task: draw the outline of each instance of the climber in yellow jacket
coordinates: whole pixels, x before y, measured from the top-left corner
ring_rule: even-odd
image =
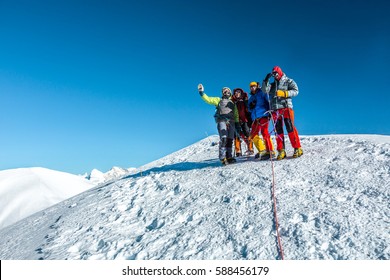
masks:
[[[216,106],[216,111],[214,117],[217,124],[217,127],[220,139],[219,144],[219,158],[222,164],[224,165],[232,163],[236,161],[232,154],[232,148],[235,129],[240,133],[241,129],[239,125],[239,118],[237,109],[236,105],[231,100],[232,93],[229,87],[224,87],[222,90],[222,97],[210,97],[205,94],[203,85],[199,83],[198,90],[200,95],[203,100],[208,104]]]

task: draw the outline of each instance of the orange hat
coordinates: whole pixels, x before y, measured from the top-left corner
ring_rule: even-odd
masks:
[[[257,87],[258,86],[257,82],[254,82],[254,81],[250,83],[249,86],[249,87],[256,86]]]

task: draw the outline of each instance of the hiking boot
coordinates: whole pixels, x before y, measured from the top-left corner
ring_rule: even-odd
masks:
[[[255,155],[255,159],[258,159],[260,157],[260,153],[256,153]]]
[[[236,153],[236,157],[241,157],[243,155],[240,153]]]
[[[229,164],[237,162],[236,161],[236,159],[234,158],[228,158],[226,159],[228,163]]]
[[[227,165],[228,163],[227,159],[225,158],[221,160],[221,164],[223,165]]]
[[[247,150],[245,153],[245,155],[249,156],[254,154],[254,151],[252,150]]]
[[[266,151],[262,152],[260,156],[260,160],[266,160],[270,159],[270,153],[269,151]]]
[[[277,160],[281,160],[285,158],[286,157],[286,153],[284,149],[280,149],[282,150],[278,150],[278,153]]]
[[[293,158],[295,158],[299,157],[303,155],[303,151],[302,148],[295,148],[294,151]]]

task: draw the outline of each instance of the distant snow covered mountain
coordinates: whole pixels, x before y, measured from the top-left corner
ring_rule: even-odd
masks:
[[[138,173],[126,175],[121,179],[102,184],[44,210],[0,231],[0,259],[191,259],[279,259],[271,192],[272,178],[271,162],[241,158],[237,164],[221,167],[217,158],[218,147],[211,144],[218,141],[218,136],[211,136],[190,146],[142,167]],[[390,259],[390,136],[368,135],[325,135],[300,137],[304,153],[301,158],[274,162],[279,228],[285,259]],[[288,155],[292,154],[291,145],[286,142]]]
[[[126,169],[118,167],[114,167],[106,173],[94,169],[89,176],[78,176],[63,172],[42,168],[37,167],[33,168],[23,168],[6,170],[0,171],[0,229],[10,225],[37,212],[42,210],[102,183],[117,179],[136,170],[136,168],[130,168]]]
[[[90,174],[85,176],[85,178],[94,183],[97,184],[109,181],[114,179],[118,179],[123,176],[130,173],[134,172],[138,169],[134,168],[127,168],[127,169],[119,167],[113,166],[115,167],[111,168],[108,172],[104,173],[96,169],[93,169]]]
[[[0,171],[0,228],[3,228],[16,222],[36,212],[40,211],[57,203],[89,189],[96,185],[81,177],[67,173],[37,167],[35,168],[23,168]]]

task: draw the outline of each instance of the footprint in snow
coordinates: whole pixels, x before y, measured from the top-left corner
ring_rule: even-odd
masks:
[[[177,195],[181,192],[180,187],[178,184],[176,187],[175,185],[174,191],[174,195]]]
[[[58,223],[62,216],[59,216],[53,224],[48,227],[51,229],[55,229],[59,227],[56,225]]]
[[[163,222],[162,224],[158,224],[158,220],[156,217],[152,222],[152,223],[147,226],[146,228],[149,232],[150,231],[162,228],[163,227],[165,223]]]
[[[141,235],[137,236],[135,240],[136,242],[140,242],[142,240],[143,236],[144,235]]]

